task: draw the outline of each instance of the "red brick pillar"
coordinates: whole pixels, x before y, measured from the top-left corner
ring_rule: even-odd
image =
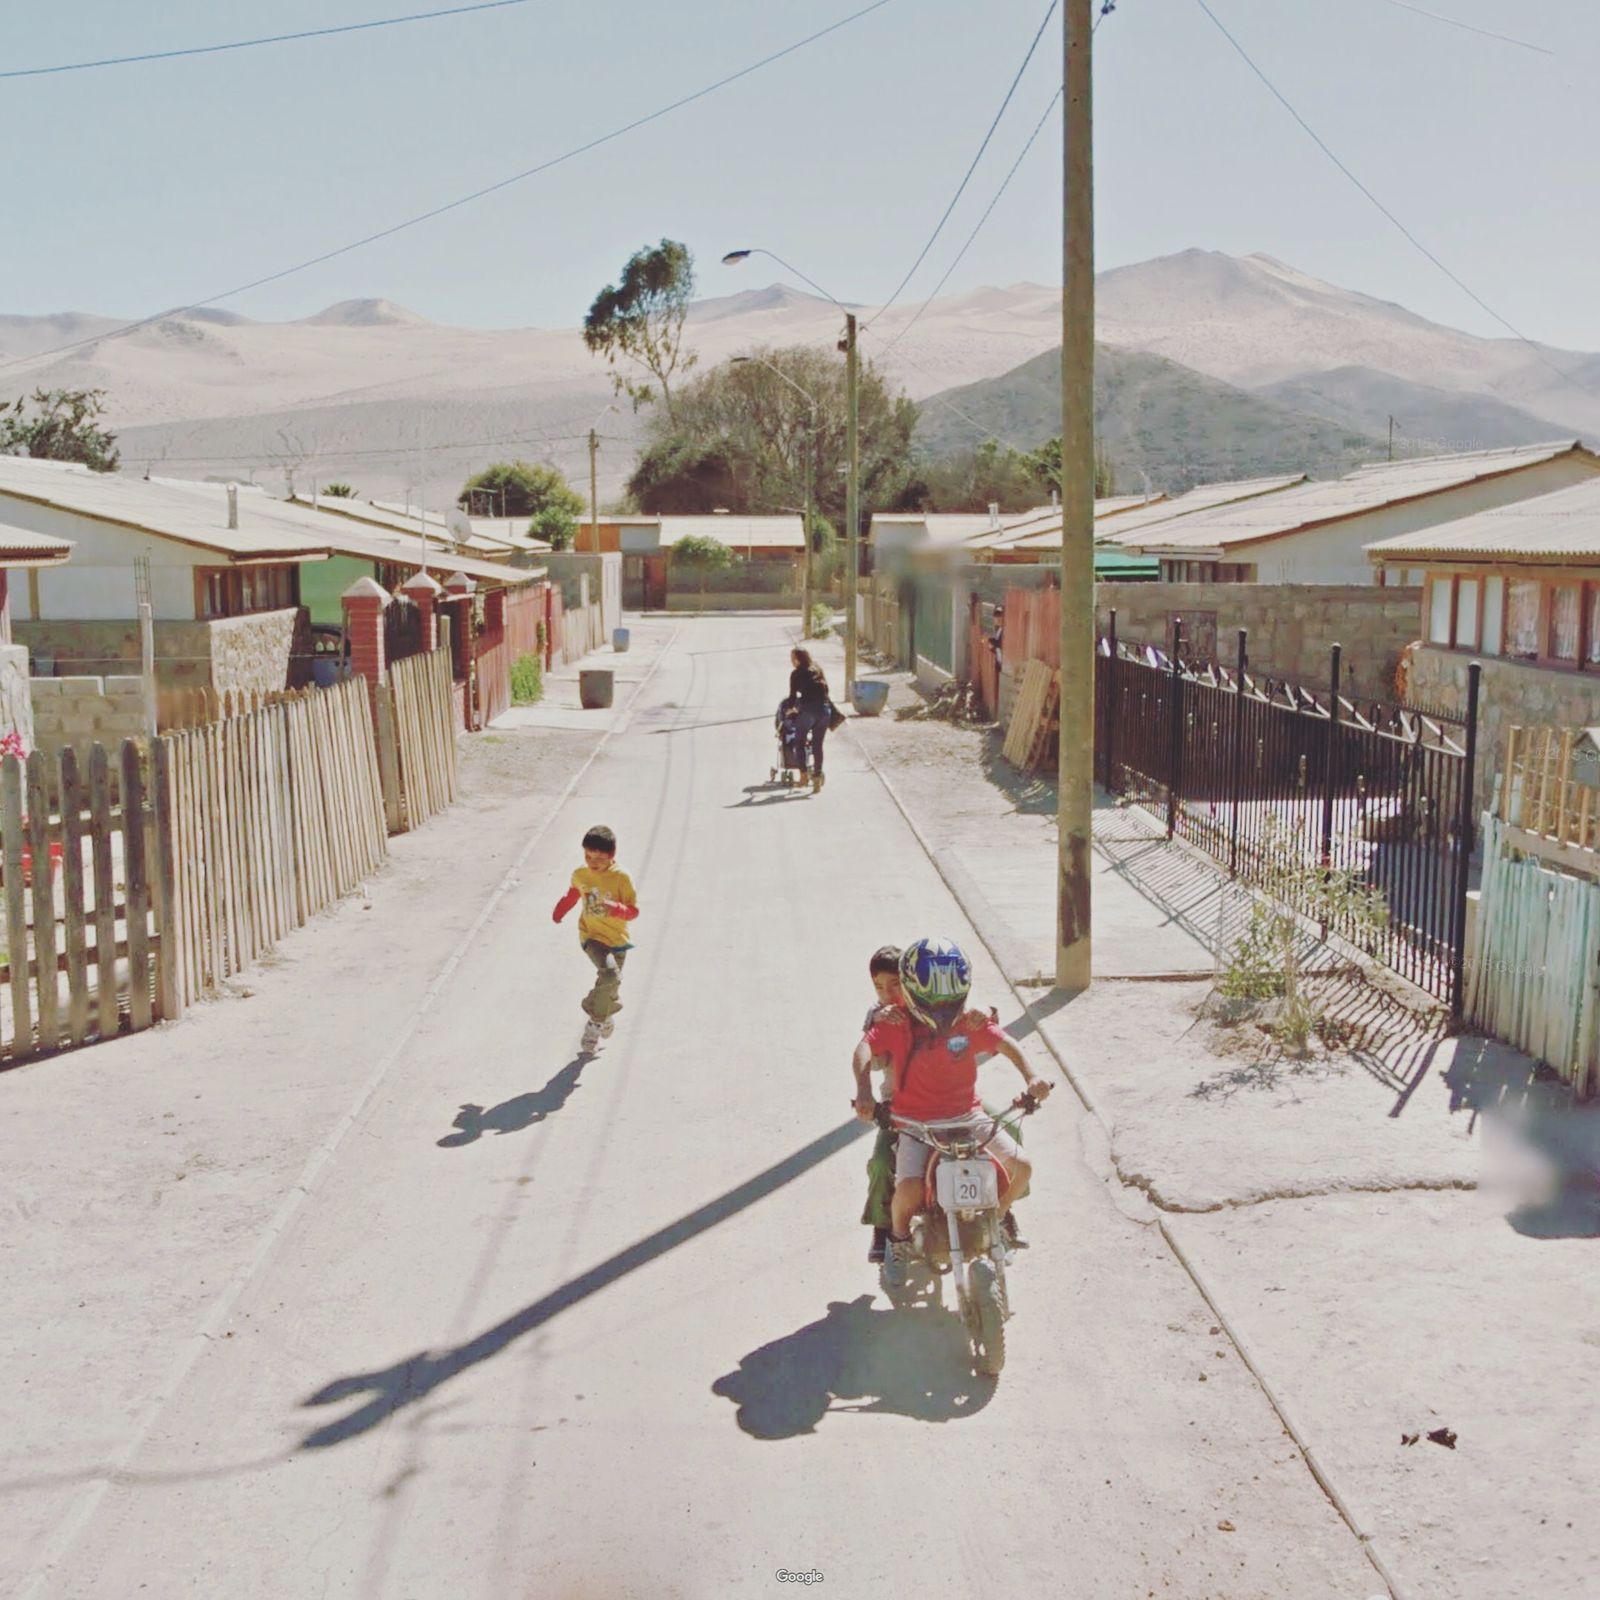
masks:
[[[373,716],[376,720],[376,689],[384,679],[386,667],[385,655],[384,612],[392,598],[373,578],[364,576],[351,585],[341,596],[350,643],[353,672],[366,679]]]
[[[417,605],[421,621],[422,652],[431,652],[438,647],[438,633],[436,606],[442,591],[441,585],[428,572],[420,571],[401,586],[401,593]]]
[[[449,601],[455,621],[452,630],[454,677],[462,685],[461,700],[464,726],[470,731],[476,731],[478,727],[475,669],[476,649],[473,599],[476,588],[474,581],[458,571],[444,581],[444,598]]]

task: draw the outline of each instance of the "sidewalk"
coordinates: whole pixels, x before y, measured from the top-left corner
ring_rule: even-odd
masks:
[[[559,729],[603,733],[622,726],[636,687],[646,679],[676,631],[676,624],[665,615],[642,620],[629,614],[630,648],[619,654],[607,643],[572,663],[555,666],[543,675],[544,697],[532,706],[512,706],[490,725],[495,730]],[[597,668],[613,672],[613,705],[603,709],[584,709],[580,704],[579,673]]]
[[[1216,966],[1215,949],[1245,903],[1237,885],[1136,808],[1098,803],[1093,881],[1095,987],[1072,1001],[1046,991],[1054,962],[1055,789],[999,762],[993,733],[886,717],[851,720],[849,734],[874,764],[1028,1008],[1017,1032],[1037,1030],[1101,1116],[1113,1170],[1187,1263],[1395,1580],[1395,1593],[1421,1600],[1503,1600],[1508,1595],[1577,1596],[1600,1592],[1600,1565],[1586,1509],[1600,1464],[1600,1434],[1588,1383],[1600,1337],[1594,1252],[1600,1233],[1600,1108],[1577,1109],[1518,1052],[1471,1035],[1451,1040],[1402,993],[1352,987],[1357,1031],[1346,1046],[1302,1063],[1277,1057],[1253,1028],[1223,1029],[1198,1013]],[[889,674],[892,708],[916,701],[904,674]],[[1444,1426],[1457,1435],[1453,1449],[1426,1438]]]

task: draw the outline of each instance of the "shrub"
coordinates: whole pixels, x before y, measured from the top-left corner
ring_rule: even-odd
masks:
[[[827,637],[832,631],[833,609],[824,602],[817,601],[812,604],[810,635],[815,638]]]
[[[530,653],[520,656],[514,663],[511,670],[511,693],[513,705],[527,705],[537,703],[542,697],[542,661],[539,655]]]

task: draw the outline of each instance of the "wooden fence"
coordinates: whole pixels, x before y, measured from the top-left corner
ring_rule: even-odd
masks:
[[[377,694],[381,775],[388,827],[391,833],[415,829],[453,803],[457,793],[456,740],[456,705],[449,650],[441,649],[394,664]]]
[[[158,930],[170,885],[170,851],[158,830],[140,745],[129,740],[114,759],[100,745],[91,749],[85,774],[72,747],[50,756],[36,750],[24,764],[10,755],[0,765],[0,856],[3,860],[4,959],[0,966],[0,1051],[11,1061],[117,1034],[124,1024],[145,1028],[170,1008],[170,944]],[[168,980],[156,983],[158,964]]]
[[[299,692],[242,715],[164,736],[157,744],[156,758],[174,866],[171,919],[177,1005],[187,1005],[261,957],[289,932],[350,891],[379,866],[388,852],[383,803],[366,684],[354,679],[332,688]]]

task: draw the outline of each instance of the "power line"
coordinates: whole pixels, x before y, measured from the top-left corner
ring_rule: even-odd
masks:
[[[1343,161],[1274,84],[1212,10],[1206,0],[1194,0],[1200,8],[1255,75],[1323,153],[1360,193],[1431,263],[1491,318],[1529,348],[1543,364],[1574,387],[1587,394],[1594,392],[1569,371],[1550,359],[1538,344],[1492,307],[1417,236]]]
[[[894,292],[879,310],[862,325],[867,329],[895,303],[927,256],[964,192],[989,144],[1056,9],[1057,0],[1052,0],[1033,39],[979,148],[946,209],[909,270]]]
[[[199,300],[145,318],[101,336],[84,339],[0,363],[0,371],[76,350],[101,341],[123,337],[174,315],[211,306],[297,274],[427,222],[552,169],[641,128],[706,97],[794,53],[886,6],[893,0],[874,0],[868,5],[803,38],[662,107],[547,160],[429,210],[293,265]]]
[[[587,441],[588,430],[570,435],[540,435],[525,433],[495,438],[429,443],[426,453],[430,455],[439,451],[483,448],[513,444],[541,444]],[[231,453],[212,455],[190,455],[125,451],[128,460],[156,466],[169,462],[187,464],[234,463],[261,459],[261,452],[242,449]],[[297,452],[299,461],[323,460],[339,461],[373,457],[382,459],[416,454],[415,445],[398,445],[391,447],[344,449],[331,448]],[[628,443],[622,437],[602,434],[598,438],[609,442]],[[273,453],[268,452],[269,464]]]
[[[226,52],[261,46],[370,30],[527,4],[529,0],[480,0],[480,3],[364,22],[319,28],[212,45],[191,47],[41,67],[0,71],[0,79],[26,78]]]
[[[1413,4],[1408,0],[1386,0],[1390,4],[1438,22],[1474,33],[1484,37],[1507,43],[1548,56],[1554,56],[1556,52],[1544,46],[1478,26]]]

